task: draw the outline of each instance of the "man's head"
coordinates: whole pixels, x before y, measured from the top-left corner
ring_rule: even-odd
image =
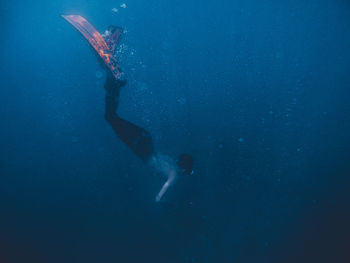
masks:
[[[186,174],[189,175],[194,171],[192,170],[193,164],[193,159],[191,155],[187,154],[182,154],[178,157],[177,162],[178,167]]]

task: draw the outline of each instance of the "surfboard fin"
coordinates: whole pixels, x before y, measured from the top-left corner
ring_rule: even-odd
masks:
[[[124,30],[120,27],[114,26],[109,26],[108,28],[103,35],[102,35],[105,41],[109,48],[109,51],[113,54],[114,54],[118,45],[118,43],[121,38],[123,31]]]
[[[61,15],[66,20],[72,25],[85,37],[101,59],[102,59],[104,63],[109,69],[113,75],[116,79],[120,79],[123,77],[118,64],[114,56],[113,55],[117,47],[117,45],[123,31],[120,27],[110,26],[106,32],[102,35],[83,17],[79,15]]]

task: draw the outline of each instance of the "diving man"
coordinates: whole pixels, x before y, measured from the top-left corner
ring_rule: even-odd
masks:
[[[105,68],[107,75],[104,87],[106,91],[105,102],[105,119],[111,126],[119,138],[123,142],[140,158],[151,166],[157,171],[165,176],[167,179],[160,191],[155,198],[156,202],[160,201],[169,187],[173,185],[176,180],[182,175],[192,175],[193,158],[187,154],[181,154],[176,161],[169,157],[154,150],[153,141],[151,136],[148,131],[128,121],[123,119],[117,114],[117,110],[119,102],[120,88],[126,85],[126,81],[114,55],[119,40],[122,33],[122,29],[111,25],[102,36],[86,19],[78,15],[61,16],[75,27],[89,42],[96,52],[100,64]]]

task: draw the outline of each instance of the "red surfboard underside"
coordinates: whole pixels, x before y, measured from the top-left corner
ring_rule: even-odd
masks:
[[[113,55],[115,47],[121,33],[122,32],[118,31],[116,40],[114,44],[110,48],[107,44],[105,40],[101,35],[86,19],[79,15],[62,15],[62,17],[75,27],[88,41],[102,59],[106,65],[110,70],[115,78],[118,79],[120,78],[121,74],[118,63]]]

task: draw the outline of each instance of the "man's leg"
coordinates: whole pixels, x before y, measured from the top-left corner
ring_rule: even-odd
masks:
[[[149,159],[153,154],[153,144],[151,135],[147,131],[142,128],[119,117],[116,111],[119,104],[119,100],[120,88],[127,83],[117,80],[110,74],[107,77],[105,85],[106,92],[105,103],[105,117],[106,121],[110,124],[117,135],[137,156],[144,160]]]
[[[116,111],[119,104],[119,100],[120,92],[121,87],[125,86],[126,82],[127,81],[124,81],[116,80],[112,74],[108,71],[107,70],[107,74],[106,81],[104,87],[106,91],[105,100],[105,118],[109,123],[112,119],[117,117]]]

